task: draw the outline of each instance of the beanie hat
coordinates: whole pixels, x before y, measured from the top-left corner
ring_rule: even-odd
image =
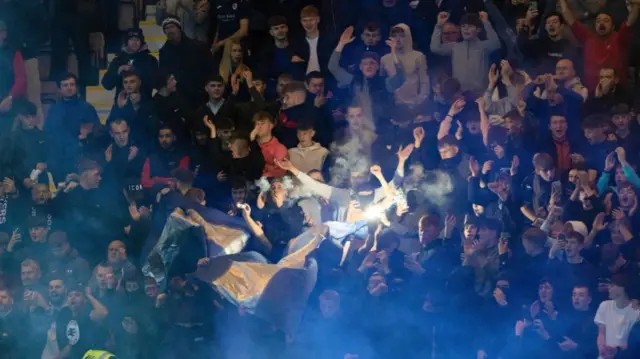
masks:
[[[131,28],[127,30],[126,35],[126,39],[127,41],[132,38],[136,38],[140,39],[141,42],[144,43],[144,37],[143,30],[138,28]]]
[[[175,17],[168,17],[163,20],[161,26],[162,24],[163,32],[165,29],[165,27],[171,24],[173,24],[180,28],[182,31],[182,25],[179,19]]]

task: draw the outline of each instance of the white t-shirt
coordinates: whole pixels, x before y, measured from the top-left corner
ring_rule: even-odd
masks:
[[[608,300],[601,303],[594,318],[594,322],[599,325],[604,325],[606,329],[606,335],[605,340],[607,346],[616,347],[623,345],[627,345],[627,340],[632,327],[639,318],[640,316],[640,311],[634,309],[630,304],[624,308],[618,308],[613,300]]]
[[[306,74],[315,71],[320,71],[320,66],[318,58],[318,52],[317,50],[319,37],[318,36],[313,39],[305,38],[309,45],[310,53],[307,70],[306,69]]]

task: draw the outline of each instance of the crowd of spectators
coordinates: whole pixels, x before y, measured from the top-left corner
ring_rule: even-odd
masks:
[[[83,99],[89,55],[81,0],[0,1],[0,358],[77,359],[90,350],[106,350],[121,359],[194,357],[371,359],[378,358],[591,358],[640,358],[640,214],[638,207],[640,148],[637,22],[640,0],[455,1],[401,0],[160,0],[157,20],[168,39],[155,58],[147,48],[144,31],[135,27],[122,34],[125,44],[109,66],[100,84],[117,95],[106,123],[101,123],[94,107]],[[339,266],[319,261],[318,279],[297,332],[289,333],[230,304],[208,284],[178,272],[162,285],[139,269],[147,262],[144,249],[158,208],[169,191],[244,221],[252,235],[246,250],[259,252],[274,264],[282,258],[291,239],[324,222],[366,223],[365,232],[345,238]],[[63,65],[70,38],[80,64],[79,74],[56,75],[60,99],[43,116],[33,64],[39,45],[51,39],[56,74]]]

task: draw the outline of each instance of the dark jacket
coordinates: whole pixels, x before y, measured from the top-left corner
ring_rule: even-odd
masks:
[[[193,110],[179,93],[175,92],[167,96],[163,96],[158,93],[154,95],[152,100],[155,111],[155,116],[159,125],[169,125],[175,132],[180,142],[184,143],[188,141],[190,134],[189,130],[195,120],[193,114]]]
[[[68,99],[63,99],[52,106],[49,111],[45,123],[44,130],[52,141],[51,151],[54,156],[53,164],[49,164],[60,172],[65,174],[70,172],[74,169],[78,151],[78,136],[80,132],[80,128],[83,123],[92,123],[99,126],[100,122],[95,108],[90,104],[78,97]]]
[[[131,142],[122,148],[113,143],[111,145],[111,161],[106,163],[103,168],[103,176],[106,183],[117,186],[117,188],[121,188],[126,184],[140,183],[141,172],[145,157],[144,149]],[[130,150],[135,145],[138,149],[138,154],[131,160],[128,159]]]
[[[153,102],[148,98],[145,98],[143,94],[136,109],[129,99],[124,107],[120,107],[115,103],[112,109],[107,122],[108,127],[113,120],[120,119],[125,119],[131,130],[131,135],[135,142],[148,146],[154,143],[157,132],[157,121],[155,117],[155,111]]]
[[[321,73],[326,76],[330,76],[328,69],[329,58],[335,45],[332,40],[328,36],[320,35],[318,39],[317,48],[317,55]],[[305,74],[310,58],[310,48],[309,44],[304,36],[297,39],[291,44],[293,52],[300,57],[305,60]]]
[[[38,163],[46,163],[49,156],[48,136],[43,131],[36,128],[30,130],[26,130],[19,128],[14,133],[15,142],[19,147],[22,158],[22,168],[20,172],[22,179],[29,177],[31,171],[35,169]]]
[[[573,63],[577,70],[582,67],[578,61],[582,59],[578,52],[577,48],[570,40],[564,39],[557,41],[551,40],[546,33],[540,37],[532,38],[528,38],[526,34],[522,32],[517,37],[518,48],[525,58],[530,59],[532,63],[527,64],[537,69],[536,73],[555,73],[555,67],[558,60],[563,59],[570,59]]]
[[[210,148],[212,159],[230,178],[238,177],[242,177],[249,181],[254,181],[260,178],[262,175],[264,167],[264,159],[261,150],[255,141],[250,141],[250,151],[249,155],[243,158],[234,159],[230,155],[230,153],[223,153],[221,149],[221,144],[220,140],[216,138],[211,140],[210,144]]]
[[[156,58],[152,56],[145,43],[138,52],[132,53],[127,52],[124,47],[119,55],[110,63],[108,69],[103,78],[101,83],[104,88],[108,90],[116,89],[115,96],[115,100],[123,88],[122,77],[118,72],[119,67],[125,65],[131,65],[133,71],[139,75],[141,79],[141,94],[147,98],[151,98],[155,80],[155,76],[158,70],[158,62]]]
[[[272,42],[266,45],[260,57],[262,59],[260,69],[260,73],[269,79],[275,79],[283,73],[288,73],[298,80],[303,80],[306,72],[306,63],[292,63],[291,60],[294,55],[305,59],[296,53],[297,50],[291,42],[288,47],[284,49],[277,49],[274,43]],[[282,52],[283,56],[280,60],[276,58],[278,52]]]
[[[193,106],[201,104],[206,98],[206,94],[204,89],[208,76],[215,72],[214,64],[214,60],[209,48],[205,43],[188,37],[183,32],[180,44],[175,45],[168,42],[159,50],[159,67],[169,73],[174,75],[177,81],[178,92]]]
[[[169,150],[160,149],[151,153],[149,157],[145,160],[142,170],[141,180],[143,187],[148,189],[157,183],[168,183],[171,176],[171,171],[177,168],[189,169],[190,158],[177,149],[173,148]]]

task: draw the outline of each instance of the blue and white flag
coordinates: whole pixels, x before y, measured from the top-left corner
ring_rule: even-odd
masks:
[[[171,276],[195,272],[198,260],[206,257],[210,258],[239,253],[244,249],[250,237],[249,230],[244,222],[217,210],[205,207],[174,192],[170,192],[162,200],[154,211],[154,215],[152,219],[152,227],[143,251],[143,273],[153,277],[161,286]]]
[[[276,264],[269,264],[263,256],[254,252],[220,257],[211,259],[207,265],[198,268],[196,277],[203,281],[211,284],[214,289],[230,302],[247,312],[269,322],[287,334],[294,334],[297,330],[309,297],[316,284],[318,264],[312,254],[324,240],[328,232],[328,227],[324,226],[310,229],[290,241],[283,258]]]

